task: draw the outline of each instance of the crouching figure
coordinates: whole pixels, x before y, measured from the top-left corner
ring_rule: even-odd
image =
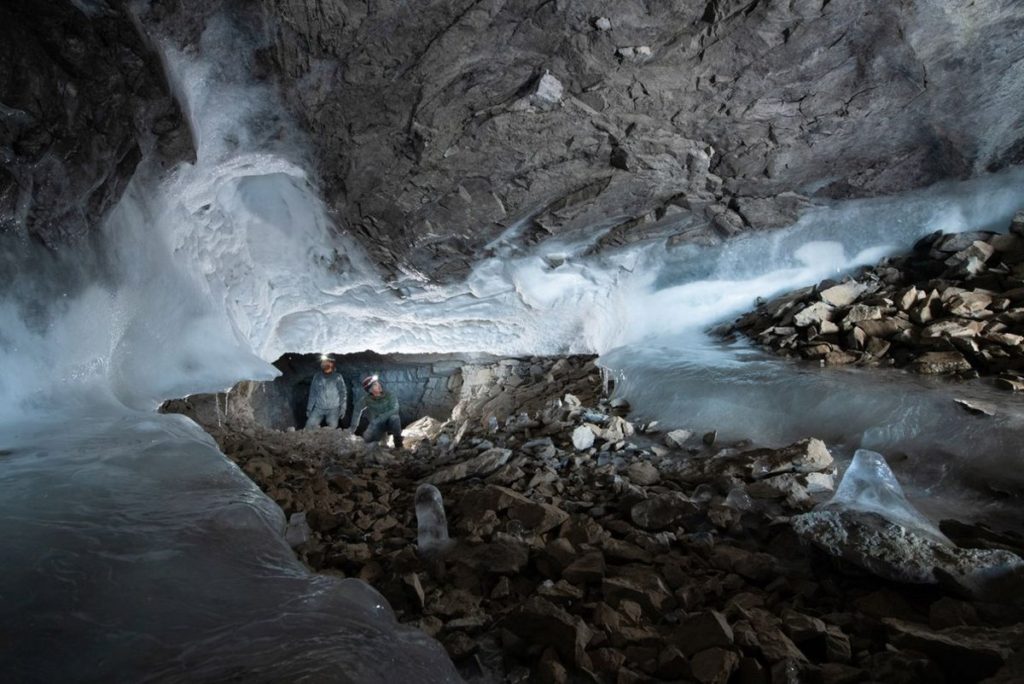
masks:
[[[376,443],[388,432],[393,436],[395,448],[399,449],[403,446],[398,402],[397,397],[385,391],[377,376],[373,375],[363,379],[362,384],[367,393],[362,398],[355,411],[352,425],[357,427],[364,412],[367,414],[368,424],[363,434],[363,438],[366,443]]]

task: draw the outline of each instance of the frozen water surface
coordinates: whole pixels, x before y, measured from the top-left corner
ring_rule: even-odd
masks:
[[[61,423],[23,423],[3,431],[4,449],[12,453],[0,458],[0,535],[4,540],[4,561],[0,581],[0,623],[6,627],[0,665],[7,681],[225,681],[241,675],[253,681],[315,681],[374,682],[459,680],[442,648],[420,632],[399,627],[384,599],[361,581],[309,574],[284,541],[284,514],[244,474],[220,454],[212,440],[193,423],[177,415],[65,415]]]
[[[163,177],[144,163],[109,221],[90,243],[56,255],[0,235],[0,265],[15,278],[0,284],[0,527],[5,542],[0,607],[5,633],[0,670],[22,680],[221,680],[254,672],[266,680],[443,681],[456,677],[436,642],[397,627],[382,600],[363,583],[308,574],[287,547],[283,514],[187,420],[152,413],[162,399],[228,387],[238,380],[274,377],[269,361],[288,351],[485,352],[498,354],[599,353],[638,415],[673,426],[777,445],[813,434],[848,456],[859,446],[884,452],[915,503],[929,516],[948,514],[992,518],[1006,513],[992,494],[1024,486],[1018,443],[1024,419],[1019,400],[973,385],[961,387],[904,374],[811,368],[765,355],[743,344],[721,345],[703,332],[768,296],[833,276],[906,248],[932,230],[1005,229],[1013,212],[1024,205],[1024,173],[1019,170],[897,197],[820,207],[787,230],[755,235],[720,246],[666,248],[662,240],[586,257],[594,236],[560,236],[528,250],[516,245],[514,225],[462,284],[438,287],[414,272],[389,286],[343,228],[332,224],[306,171],[308,142],[297,134],[270,89],[244,81],[249,39],[228,22],[212,20],[198,48],[187,56],[164,44],[165,59],[197,136],[198,158]],[[970,416],[952,402],[963,395],[1000,406],[993,418]]]

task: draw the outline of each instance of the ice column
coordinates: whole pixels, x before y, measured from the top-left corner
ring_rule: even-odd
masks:
[[[447,523],[442,496],[440,492],[433,484],[421,484],[417,489],[415,499],[418,535],[418,547],[421,554],[427,555],[442,552],[448,548],[451,543],[448,534]]]

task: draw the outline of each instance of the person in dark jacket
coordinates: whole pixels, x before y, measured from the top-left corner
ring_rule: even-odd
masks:
[[[352,425],[357,426],[364,412],[367,414],[368,424],[363,434],[364,441],[368,443],[378,442],[386,432],[393,436],[395,448],[399,449],[403,446],[398,402],[397,397],[385,391],[377,376],[373,375],[363,379],[362,384],[367,393],[356,407],[354,412]]]
[[[335,363],[328,355],[321,358],[321,370],[315,375],[311,384],[307,406],[307,418],[305,429],[310,430],[319,428],[322,422],[326,422],[327,427],[333,429],[338,427],[340,418],[344,415],[347,408],[347,389],[342,375],[335,370]]]

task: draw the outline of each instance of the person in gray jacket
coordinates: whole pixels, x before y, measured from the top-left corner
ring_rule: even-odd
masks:
[[[311,384],[307,406],[307,418],[305,429],[310,430],[319,428],[322,422],[326,421],[326,426],[333,429],[338,427],[339,421],[346,411],[347,407],[347,389],[342,375],[335,370],[335,363],[328,355],[321,358],[321,369],[314,377]]]

